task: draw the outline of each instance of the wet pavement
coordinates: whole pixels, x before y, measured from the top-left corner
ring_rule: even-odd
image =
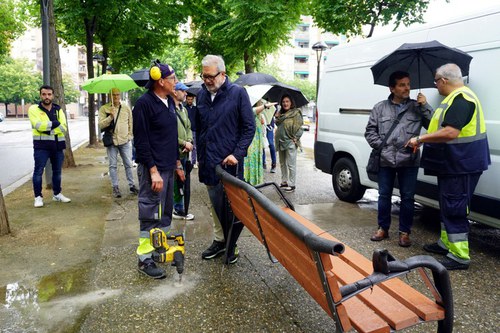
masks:
[[[114,201],[107,215],[103,230],[94,230],[103,234],[98,257],[91,261],[84,261],[68,270],[37,278],[26,279],[22,271],[8,273],[18,278],[0,288],[0,332],[163,332],[167,331],[202,332],[334,332],[334,323],[281,266],[270,262],[264,249],[249,232],[244,231],[239,241],[240,259],[236,264],[227,267],[222,264],[222,258],[208,261],[201,259],[200,254],[212,241],[211,220],[206,189],[197,181],[196,170],[193,171],[191,210],[196,217],[193,221],[175,221],[173,230],[184,232],[186,237],[185,271],[180,286],[175,267],[167,267],[167,278],[163,280],[148,279],[136,271],[137,261],[135,254],[138,229],[136,200],[130,196]],[[306,151],[298,156],[298,179],[296,192],[287,195],[295,205],[297,211],[367,257],[378,247],[385,247],[395,256],[402,259],[423,253],[422,245],[438,238],[438,223],[433,213],[426,209],[419,210],[412,233],[413,247],[403,249],[397,245],[396,227],[391,230],[391,238],[381,243],[374,243],[367,240],[376,227],[376,191],[368,191],[364,199],[357,204],[350,204],[336,200],[331,184],[331,177],[314,169],[310,151]],[[498,332],[500,313],[497,269],[499,262],[499,231],[473,224],[471,235],[472,266],[468,271],[450,272],[455,300],[455,332]],[[425,324],[405,330],[405,332],[434,332],[436,324]],[[266,173],[266,180],[279,182],[279,174]],[[412,283],[418,279],[412,272],[407,279]],[[417,289],[424,291],[425,285],[416,285]],[[393,215],[393,223],[397,226],[397,219]],[[6,270],[6,263],[2,263],[2,271]]]

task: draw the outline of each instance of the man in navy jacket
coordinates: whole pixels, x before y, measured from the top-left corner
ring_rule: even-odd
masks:
[[[179,157],[177,135],[177,120],[174,101],[170,96],[173,92],[177,79],[173,68],[166,64],[155,62],[150,71],[150,78],[145,87],[149,90],[137,100],[133,112],[133,125],[134,143],[136,150],[137,171],[139,180],[138,211],[140,226],[139,245],[136,252],[138,256],[138,271],[157,280],[166,277],[164,269],[157,266],[153,259],[154,248],[150,240],[150,231],[157,228],[168,234],[171,223],[173,204],[173,177],[174,171],[184,182],[184,175]]]
[[[231,223],[233,219],[227,208],[227,201],[224,196],[222,185],[215,171],[215,167],[220,164],[231,174],[243,180],[243,161],[255,133],[255,121],[248,95],[245,89],[230,82],[226,76],[224,60],[220,56],[208,55],[202,59],[202,78],[204,82],[200,91],[197,96],[197,144],[200,181],[206,185],[212,206],[212,210],[214,233],[214,240],[211,246],[201,254],[203,259],[211,259],[223,254],[227,246],[227,254],[226,263],[234,264],[238,259],[238,252],[235,244],[242,228],[242,224],[234,225],[231,237],[231,244],[226,244]]]

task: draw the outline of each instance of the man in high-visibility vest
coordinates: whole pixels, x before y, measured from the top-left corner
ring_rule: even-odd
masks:
[[[52,167],[52,179],[53,201],[67,203],[72,201],[61,193],[62,167],[66,145],[65,140],[65,134],[67,130],[67,122],[64,112],[59,105],[53,103],[54,95],[54,90],[51,86],[45,85],[40,88],[40,103],[31,106],[28,111],[29,118],[32,128],[34,155],[33,189],[35,198],[34,207],[44,207],[42,191],[42,174],[48,160],[50,160]]]
[[[470,211],[470,205],[474,190],[483,171],[487,170],[491,163],[485,123],[481,104],[478,98],[472,90],[464,85],[460,68],[455,64],[447,64],[437,68],[435,76],[435,84],[440,94],[445,97],[433,115],[427,133],[409,140],[408,145],[414,147],[424,143],[421,165],[425,170],[426,174],[437,175],[438,184],[441,222],[441,238],[435,243],[424,245],[424,251],[446,255],[445,259],[440,262],[449,270],[468,269],[470,262],[468,237],[469,229],[469,222],[467,217]]]

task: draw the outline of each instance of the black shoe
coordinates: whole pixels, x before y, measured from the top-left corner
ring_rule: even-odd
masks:
[[[212,259],[224,253],[225,249],[225,243],[223,242],[219,242],[214,240],[211,246],[205,250],[202,254],[202,259]]]
[[[131,194],[137,195],[139,192],[135,185],[131,186],[129,189]]]
[[[239,257],[239,251],[237,246],[236,244],[233,250],[234,251],[229,251],[227,257],[225,261],[226,264],[234,264],[238,261]]]
[[[448,249],[445,249],[438,245],[440,244],[436,243],[433,243],[431,244],[427,244],[423,246],[423,249],[428,252],[437,254],[444,255],[448,254]]]
[[[438,261],[448,270],[466,270],[469,268],[469,264],[466,264],[460,263],[448,257],[446,257],[443,259]]]
[[[282,188],[288,187],[288,186],[287,182],[282,182],[279,187]]]
[[[158,267],[152,259],[149,258],[142,262],[140,260],[138,263],[138,271],[143,274],[152,278],[157,279],[162,279],[166,277],[166,273],[164,269]]]
[[[294,192],[296,188],[295,186],[287,186],[289,187],[285,187],[283,190],[286,192]]]
[[[184,219],[186,215],[184,211],[180,211],[179,209],[179,211],[174,209],[172,215],[173,218],[176,219]]]
[[[122,196],[118,186],[113,186],[112,193],[113,193],[113,197],[117,198],[121,198],[121,196]]]

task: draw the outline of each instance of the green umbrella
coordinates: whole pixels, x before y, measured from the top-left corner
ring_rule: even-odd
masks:
[[[112,88],[116,88],[123,92],[139,87],[137,85],[131,77],[125,74],[104,74],[99,77],[87,80],[82,86],[82,90],[83,89],[90,93],[110,93]]]

